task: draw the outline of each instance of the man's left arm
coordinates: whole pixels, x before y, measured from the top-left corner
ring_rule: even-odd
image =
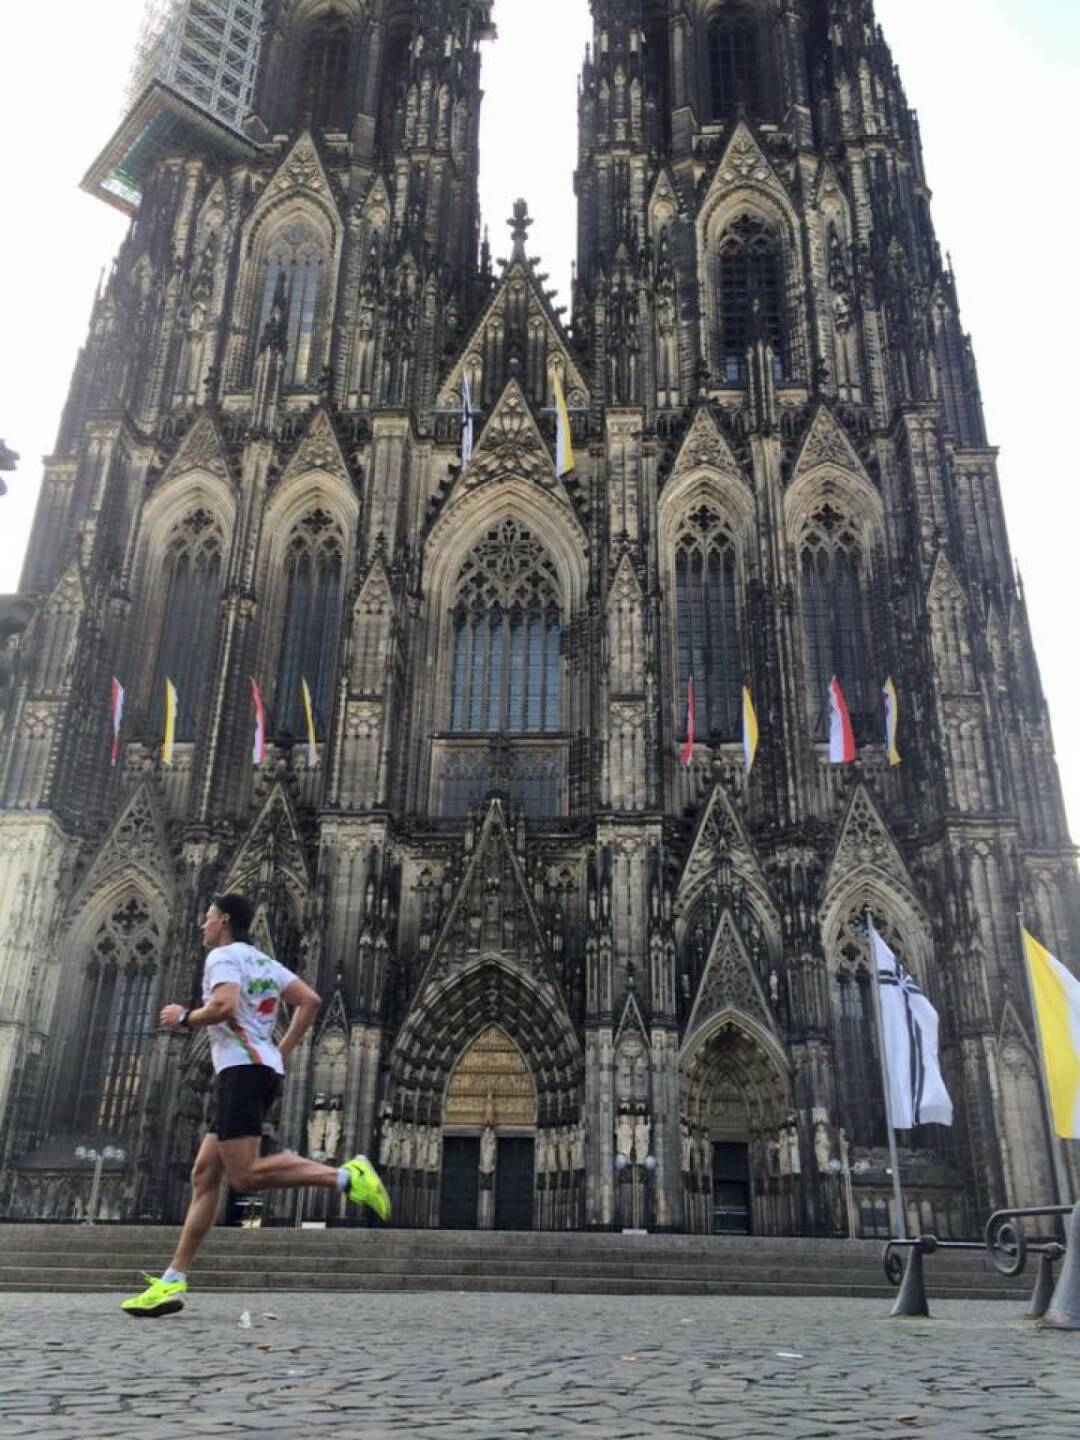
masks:
[[[315,1021],[322,1003],[320,995],[298,977],[294,976],[281,992],[281,999],[294,1008],[288,1028],[278,1047],[283,1058],[287,1058],[296,1047]]]

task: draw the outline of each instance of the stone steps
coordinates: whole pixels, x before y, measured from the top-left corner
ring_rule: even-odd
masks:
[[[447,1232],[341,1228],[320,1231],[218,1229],[211,1236],[192,1275],[195,1289],[246,1291],[470,1291],[598,1294],[890,1296],[894,1293],[882,1275],[880,1243],[765,1238],[505,1232]],[[159,1272],[175,1240],[176,1231],[168,1227],[0,1225],[0,1291],[131,1291],[140,1271]],[[1021,1299],[1032,1281],[1010,1281],[996,1275],[980,1252],[941,1252],[927,1260],[927,1290],[937,1298]]]

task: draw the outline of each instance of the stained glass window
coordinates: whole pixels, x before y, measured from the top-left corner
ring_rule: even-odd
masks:
[[[737,8],[724,12],[710,23],[708,33],[711,88],[712,119],[721,121],[733,118],[740,103],[745,106],[752,119],[760,112],[760,74],[753,17],[743,10]]]
[[[285,385],[301,389],[310,382],[315,348],[317,319],[324,258],[320,244],[310,227],[302,222],[297,222],[275,237],[267,255],[262,305],[257,331],[260,336],[266,327],[280,289],[286,306],[285,325]]]
[[[832,506],[825,504],[817,511],[803,540],[801,559],[802,603],[811,721],[816,739],[826,740],[829,730],[829,684],[834,675],[839,679],[857,737],[867,734],[876,722],[868,632],[866,626],[860,552],[852,528]]]
[[[728,383],[738,383],[745,379],[747,350],[760,334],[773,346],[775,378],[782,379],[787,372],[787,352],[784,303],[784,265],[780,236],[761,218],[746,213],[733,220],[721,234],[716,253],[716,279],[722,375]]]
[[[679,696],[686,697],[690,675],[694,676],[697,732],[702,739],[732,740],[740,734],[742,674],[740,651],[736,556],[733,538],[714,511],[705,505],[687,519],[676,546],[675,563]]]
[[[554,565],[544,549],[519,522],[509,519],[486,535],[468,557],[459,577],[453,614],[453,659],[450,728],[457,733],[551,733],[561,729],[561,613]]]
[[[346,107],[350,44],[350,30],[347,24],[331,19],[311,25],[304,47],[301,80],[301,122],[317,129],[341,131],[347,123]]]
[[[199,719],[206,711],[215,656],[223,551],[222,533],[212,515],[201,507],[188,514],[175,530],[167,546],[163,578],[164,600],[150,708],[150,732],[159,737],[163,728],[165,679],[171,680],[177,691],[178,707],[175,738],[182,743],[196,738]]]
[[[279,734],[301,738],[306,732],[301,683],[305,678],[310,688],[318,733],[324,736],[332,716],[341,610],[343,540],[338,525],[326,511],[314,508],[300,523],[289,542],[285,563],[287,590],[275,700],[274,720]]]

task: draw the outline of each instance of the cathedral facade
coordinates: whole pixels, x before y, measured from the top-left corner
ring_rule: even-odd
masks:
[[[293,1059],[275,1128],[277,1143],[321,1157],[379,1156],[401,1225],[887,1235],[890,1184],[868,965],[867,912],[937,1005],[955,1124],[900,1135],[909,1223],[942,1235],[971,1235],[999,1203],[1045,1203],[1080,1180],[1080,1147],[1055,1146],[1044,1120],[1016,914],[1063,958],[1079,953],[1080,898],[1047,716],[955,283],[934,234],[918,130],[869,0],[591,0],[596,29],[580,85],[578,261],[570,309],[556,308],[518,203],[502,261],[482,235],[477,188],[482,53],[494,32],[491,0],[265,0],[250,111],[238,129],[151,85],[96,172],[132,226],[98,298],[44,482],[20,592],[0,607],[0,1214],[37,1219],[86,1214],[94,1165],[74,1151],[110,1147],[97,1197],[103,1216],[177,1219],[210,1088],[207,1039],[160,1031],[159,1005],[194,996],[202,969],[197,923],[213,893],[241,889],[256,903],[255,939],[324,995],[322,1019]],[[827,693],[835,675],[847,697],[858,758],[829,764]],[[754,698],[762,739],[748,774],[742,741],[743,688]],[[576,464],[559,474],[557,380],[566,399]],[[899,695],[901,763],[889,763],[883,686]],[[267,754],[253,764],[252,678],[266,701]],[[166,680],[177,694],[172,762],[162,755]],[[468,389],[476,445],[463,465],[461,396]],[[296,1219],[296,1200],[269,1197],[267,1217]],[[110,678],[125,690],[115,752]],[[313,1193],[301,1213],[334,1219]]]

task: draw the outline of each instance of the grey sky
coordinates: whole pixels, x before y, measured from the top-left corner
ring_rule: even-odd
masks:
[[[1071,340],[1080,330],[1074,235],[1077,206],[1069,166],[1080,55],[1080,7],[1075,0],[878,0],[877,11],[921,120],[939,238],[954,258],[967,327],[973,332],[992,442],[1002,447],[1002,475],[1013,545],[1023,572],[1074,830],[1080,821],[1080,670],[1073,647],[1071,610],[1078,605],[1076,467],[1065,422],[1075,402]],[[0,225],[3,330],[0,336],[0,435],[24,457],[0,510],[0,592],[16,585],[40,472],[39,457],[50,449],[98,277],[123,237],[124,218],[76,190],[79,177],[109,134],[119,111],[143,0],[51,0],[50,5],[17,5],[0,3],[0,53],[6,57],[0,104],[5,203]],[[566,296],[575,232],[576,83],[590,27],[587,0],[495,0],[501,40],[486,51],[482,192],[495,255],[506,254],[504,222],[517,195],[526,196],[537,221],[529,244]]]

